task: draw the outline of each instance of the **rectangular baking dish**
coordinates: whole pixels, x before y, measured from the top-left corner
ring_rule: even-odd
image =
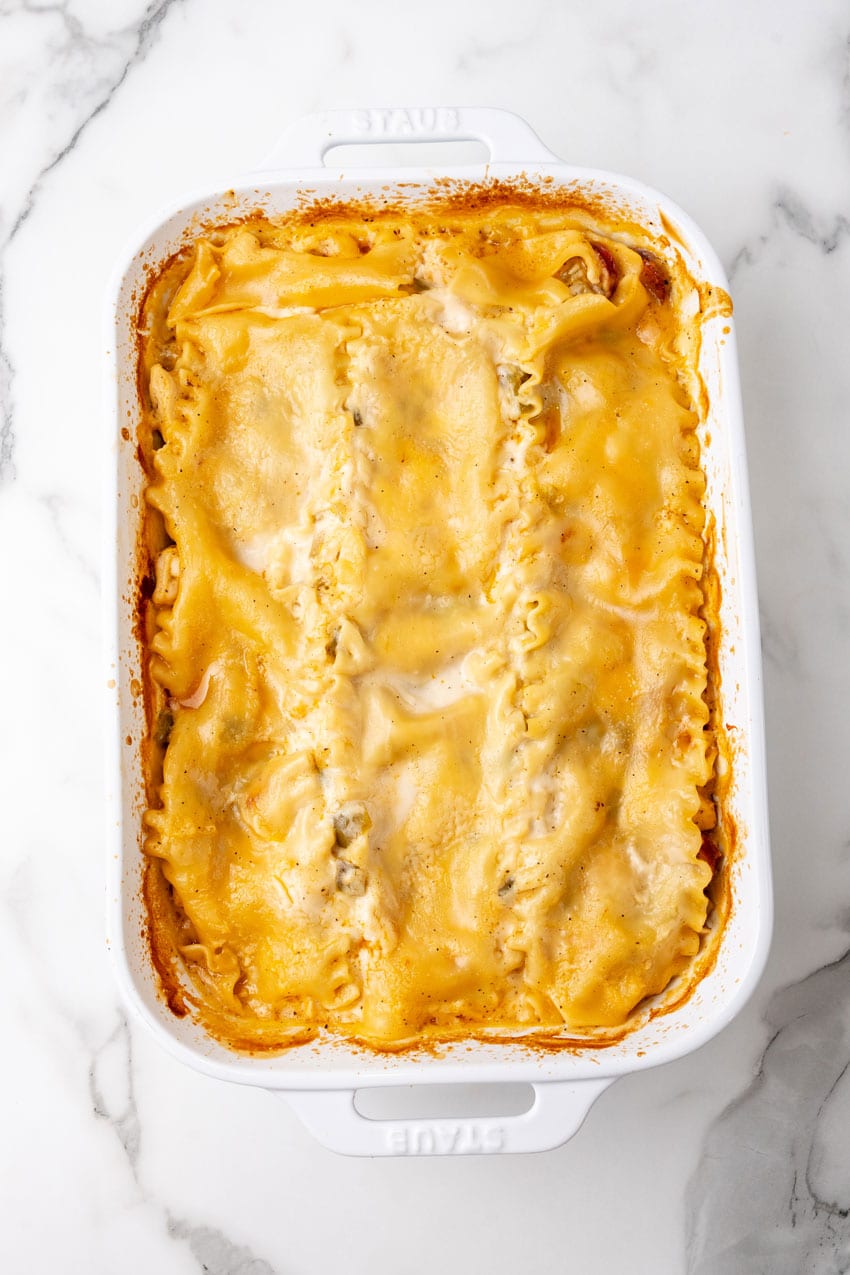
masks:
[[[706,239],[690,219],[664,196],[626,177],[569,166],[550,153],[521,118],[500,110],[442,108],[336,111],[303,118],[285,133],[262,171],[188,199],[142,235],[121,265],[108,301],[106,393],[107,416],[106,625],[108,636],[109,837],[108,936],[119,983],[126,1000],[166,1050],[207,1075],[282,1093],[321,1142],[342,1153],[372,1155],[535,1151],[557,1146],[576,1131],[597,1095],[618,1076],[675,1059],[705,1043],[731,1020],[752,993],[767,959],[772,911],[766,796],[759,629],[742,418],[732,319],[721,311],[704,323],[700,371],[708,393],[709,410],[700,430],[710,509],[716,520],[722,633],[719,657],[723,719],[734,747],[734,777],[728,806],[738,830],[738,850],[731,863],[731,909],[715,964],[688,998],[665,1014],[644,1013],[640,1025],[614,1045],[543,1051],[517,1043],[458,1042],[435,1053],[378,1054],[333,1042],[305,1044],[273,1057],[236,1055],[211,1039],[195,1022],[173,1016],[160,995],[147,948],[141,892],[143,784],[139,743],[145,731],[139,647],[134,633],[135,559],[145,477],[136,454],[137,413],[134,314],[149,270],[179,248],[203,220],[227,219],[260,207],[272,215],[290,209],[306,196],[417,200],[447,175],[456,183],[515,178],[604,197],[655,233],[667,235],[697,282],[725,290],[724,272]],[[363,1117],[354,1106],[355,1091],[364,1087],[458,1083],[532,1083],[535,1093],[532,1108],[520,1116],[455,1120],[375,1121]],[[440,172],[419,168],[340,169],[323,166],[327,150],[347,144],[455,140],[484,142],[491,161]]]

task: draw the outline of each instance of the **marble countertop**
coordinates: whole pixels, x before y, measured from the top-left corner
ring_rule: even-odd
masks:
[[[428,1270],[653,1275],[837,1275],[850,1270],[850,502],[850,12],[840,0],[774,3],[528,3],[520,12],[505,0],[435,1],[413,19],[399,6],[331,0],[320,6],[220,0],[0,0],[0,516],[3,622],[3,830],[0,839],[0,940],[3,1009],[0,1268],[13,1273],[307,1275],[343,1268],[352,1275],[415,1275]],[[102,306],[109,275],[129,234],[188,189],[212,187],[259,160],[287,123],[307,110],[378,102],[480,103],[516,109],[565,160],[633,174],[679,201],[709,235],[730,272],[737,314],[763,618],[769,763],[777,913],[772,957],[759,991],[734,1024],[694,1056],[613,1084],[569,1145],[539,1156],[367,1161],[339,1158],[316,1144],[285,1105],[263,1092],[208,1080],[167,1057],[121,1008],[104,943],[103,683],[99,592]]]

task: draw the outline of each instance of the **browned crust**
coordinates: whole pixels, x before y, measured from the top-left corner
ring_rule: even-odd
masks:
[[[721,934],[732,907],[729,866],[738,848],[738,830],[727,801],[734,767],[733,750],[721,716],[719,650],[720,580],[716,565],[716,526],[710,517],[704,532],[703,588],[709,719],[719,755],[726,760],[725,776],[716,772],[711,796],[718,814],[717,828],[707,835],[717,845],[719,866],[707,888],[714,920],[699,953],[647,1014],[638,1006],[623,1027],[581,1037],[567,1036],[558,1028],[504,1030],[471,1027],[444,1032],[427,1030],[411,1040],[377,1043],[349,1033],[330,1033],[320,1025],[289,1029],[271,1041],[244,1031],[244,1022],[212,1014],[181,977],[177,948],[179,927],[174,896],[160,860],[146,856],[141,887],[146,921],[144,938],[165,1004],[177,1018],[193,1013],[213,1037],[237,1052],[257,1056],[276,1055],[294,1047],[321,1040],[362,1050],[366,1056],[441,1055],[448,1046],[480,1043],[517,1046],[533,1052],[578,1052],[614,1047],[643,1023],[665,1016],[685,1003],[717,962]],[[590,195],[578,185],[565,188],[547,178],[542,182],[518,179],[473,185],[448,178],[436,182],[416,203],[417,211],[444,212],[453,217],[509,205],[523,210],[580,213],[615,237],[653,244],[654,253],[639,249],[646,263],[644,284],[656,303],[664,304],[670,296],[670,280],[665,253],[678,255],[679,232],[662,217],[665,236],[651,236],[613,196]],[[283,225],[310,227],[345,218],[377,222],[405,215],[411,206],[392,189],[379,203],[302,194],[298,208],[271,218],[261,205],[234,218],[200,217],[185,231],[185,245],[163,260],[145,263],[145,282],[134,297],[135,380],[141,416],[135,451],[147,478],[152,479],[153,429],[150,419],[148,337],[144,324],[156,289],[176,290],[189,268],[190,244],[205,233],[268,220]],[[140,743],[145,803],[149,809],[159,805],[163,752],[153,741],[154,727],[164,700],[145,656],[152,633],[153,561],[168,539],[161,515],[145,503],[139,521],[135,570],[131,586],[147,733]],[[732,314],[731,300],[724,291],[689,279],[700,299],[699,323]],[[707,418],[708,394],[700,378],[696,407],[701,422]]]

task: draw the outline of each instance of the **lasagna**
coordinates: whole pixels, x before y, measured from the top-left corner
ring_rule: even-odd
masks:
[[[505,193],[477,201],[457,196],[409,207],[325,206],[208,229],[153,276],[139,313],[141,448],[148,475],[144,555],[152,569],[141,613],[149,716],[146,892],[154,957],[175,1010],[194,1013],[214,1036],[236,1048],[282,1049],[321,1031],[381,1049],[461,1037],[615,1038],[655,996],[694,976],[711,909],[709,885],[719,856],[709,554],[699,442],[698,315],[687,316],[688,280],[674,250],[589,208]]]

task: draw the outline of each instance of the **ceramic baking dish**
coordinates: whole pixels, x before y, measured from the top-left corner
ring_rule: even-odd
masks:
[[[717,524],[717,565],[722,590],[720,663],[723,719],[734,742],[734,780],[728,805],[738,829],[739,846],[731,866],[732,909],[713,968],[677,1008],[653,1017],[646,1011],[639,1026],[613,1046],[543,1051],[518,1044],[459,1042],[433,1054],[379,1054],[330,1042],[300,1046],[275,1057],[237,1055],[210,1039],[195,1022],[174,1017],[160,996],[148,952],[140,891],[142,778],[139,743],[145,728],[140,696],[140,654],[133,627],[134,571],[144,478],[136,453],[135,307],[148,270],[182,245],[201,219],[232,219],[243,208],[283,212],[308,194],[416,200],[441,176],[464,182],[518,178],[605,196],[654,232],[671,236],[696,281],[725,289],[724,271],[703,235],[686,215],[663,196],[628,178],[566,165],[548,151],[521,118],[499,110],[392,109],[331,112],[302,119],[286,132],[262,171],[189,199],[140,238],[120,268],[109,302],[107,346],[108,465],[107,578],[110,770],[109,939],[123,995],[159,1041],[175,1056],[210,1076],[281,1092],[320,1141],[340,1152],[369,1155],[535,1151],[558,1146],[576,1131],[596,1097],[618,1076],[680,1057],[710,1039],[741,1009],[760,976],[767,955],[772,911],[766,802],[759,631],[743,432],[733,328],[728,314],[711,318],[704,327],[700,368],[711,406],[701,432],[709,505]],[[534,1104],[521,1116],[448,1120],[374,1120],[363,1117],[354,1104],[355,1090],[370,1087],[456,1083],[531,1082]],[[336,168],[323,165],[328,149],[346,144],[455,140],[484,142],[490,162],[438,171],[421,168]]]

